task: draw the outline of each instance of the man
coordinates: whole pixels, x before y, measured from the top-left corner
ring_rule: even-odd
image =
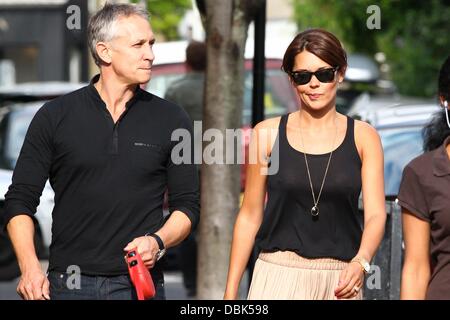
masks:
[[[186,49],[186,66],[187,72],[185,76],[180,79],[173,82],[166,92],[165,97],[166,99],[183,107],[187,112],[193,121],[202,121],[204,89],[204,81],[206,65],[206,46],[205,42],[191,41]],[[197,266],[197,246],[195,233],[191,233],[187,239],[180,244],[179,248],[180,252],[179,257],[179,262],[182,272],[184,285],[187,291],[188,296],[196,296]],[[195,142],[202,138],[196,136]]]
[[[135,299],[136,295],[130,281],[124,257],[127,251],[136,248],[152,275],[156,289],[156,299],[164,299],[163,276],[158,259],[164,253],[164,249],[180,243],[197,224],[199,216],[199,193],[197,168],[192,164],[175,165],[170,155],[175,143],[171,141],[171,132],[179,127],[193,131],[188,116],[181,108],[142,90],[140,85],[150,80],[153,55],[154,36],[148,21],[148,13],[141,8],[126,4],[106,4],[89,22],[88,34],[91,51],[100,71],[89,86],[49,102],[40,109],[31,123],[15,169],[12,183],[6,195],[5,212],[3,218],[17,255],[22,274],[17,291],[25,299]],[[48,177],[55,193],[48,279],[43,272],[36,255],[33,243],[34,226],[31,218],[35,212],[41,192]],[[170,217],[165,221],[162,210],[164,193],[167,188],[169,193]],[[79,281],[75,281],[69,270],[80,270]]]

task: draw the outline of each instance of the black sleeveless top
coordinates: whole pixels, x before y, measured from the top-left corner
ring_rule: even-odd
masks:
[[[343,143],[334,150],[320,200],[318,205],[320,212],[316,218],[312,216],[310,209],[314,206],[303,153],[293,148],[287,140],[286,129],[288,115],[283,115],[280,121],[277,140],[274,145],[269,166],[273,168],[276,158],[274,154],[279,150],[279,166],[275,174],[268,176],[267,185],[268,201],[265,208],[263,222],[257,234],[255,244],[258,251],[270,252],[277,251],[293,251],[306,258],[333,258],[349,262],[358,252],[362,236],[362,225],[363,217],[358,211],[358,201],[361,190],[361,168],[362,164],[354,140],[354,120],[347,116],[347,130]],[[316,155],[307,154],[308,163],[315,195],[317,199],[329,156],[329,153]]]

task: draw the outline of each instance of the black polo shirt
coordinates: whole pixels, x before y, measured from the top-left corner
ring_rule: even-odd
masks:
[[[7,193],[3,220],[6,225],[11,218],[20,214],[34,215],[42,190],[48,177],[55,192],[55,206],[53,211],[52,242],[50,248],[49,270],[65,272],[70,264],[79,266],[82,273],[90,275],[114,275],[127,273],[123,249],[133,239],[161,228],[164,222],[163,211],[164,190],[168,189],[170,212],[178,210],[186,214],[192,222],[193,227],[197,224],[199,216],[199,193],[198,172],[194,164],[173,164],[171,157],[172,148],[179,142],[171,140],[171,133],[178,128],[184,128],[192,132],[191,120],[182,108],[137,87],[134,97],[126,104],[126,110],[115,124],[93,83],[98,80],[98,75],[89,86],[46,103],[37,113],[31,123],[15,168],[12,183]]]

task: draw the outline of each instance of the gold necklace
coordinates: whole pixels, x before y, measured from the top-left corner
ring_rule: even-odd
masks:
[[[328,160],[325,172],[317,199],[316,199],[312,182],[308,163],[305,149],[303,139],[301,125],[301,120],[300,111],[299,113],[299,118],[300,134],[303,152],[309,181],[310,186],[314,205],[311,209],[311,214],[314,218],[315,217],[319,215],[319,208],[318,206],[322,191],[329,167],[332,156],[334,150],[334,146],[337,134],[337,123],[336,119],[337,117],[336,115],[335,122],[335,134],[332,145],[332,149]]]

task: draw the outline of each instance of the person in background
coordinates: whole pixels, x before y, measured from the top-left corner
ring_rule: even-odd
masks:
[[[171,83],[165,94],[164,98],[183,107],[193,121],[201,121],[203,117],[204,85],[205,80],[206,58],[206,44],[203,42],[195,41],[191,41],[186,48],[186,62],[185,60],[186,73],[183,77]]]
[[[438,112],[424,128],[423,132],[425,153],[412,160],[404,169],[398,197],[398,201],[402,209],[403,229],[405,248],[405,255],[402,273],[401,292],[401,299],[441,299],[450,300],[450,118],[449,114],[450,92],[450,55],[443,64],[440,70],[438,82],[438,94],[442,111]]]
[[[193,41],[188,44],[186,51],[186,60],[185,64],[187,72],[182,78],[173,82],[167,90],[164,98],[183,107],[187,112],[193,121],[202,121],[204,94],[204,84],[206,64],[206,46],[205,42]],[[183,276],[184,285],[187,291],[187,295],[192,297],[196,295],[197,279],[197,248],[196,233],[191,233],[188,238],[181,243],[179,247],[179,263]],[[201,137],[194,137],[196,142]]]

